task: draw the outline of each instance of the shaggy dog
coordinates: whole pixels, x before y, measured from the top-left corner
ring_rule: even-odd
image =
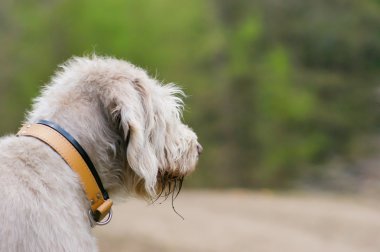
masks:
[[[198,143],[196,134],[188,127],[181,122],[183,104],[180,97],[185,94],[173,84],[164,85],[147,75],[145,71],[121,60],[93,56],[88,58],[74,58],[65,63],[34,102],[32,110],[28,113],[25,123],[34,123],[40,120],[49,120],[58,124],[72,135],[86,151],[94,164],[105,188],[112,198],[131,195],[153,200],[161,194],[167,195],[174,192],[185,176],[194,170],[202,148]],[[10,135],[0,139],[0,182],[2,194],[0,208],[0,251],[87,251],[97,251],[96,240],[91,234],[88,214],[89,204],[77,175],[55,151],[43,142],[32,137]]]

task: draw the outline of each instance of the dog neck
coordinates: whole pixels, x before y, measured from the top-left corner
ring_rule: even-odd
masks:
[[[27,124],[22,127],[16,136],[26,136],[33,137],[40,140],[48,145],[63,158],[63,159],[79,176],[87,198],[91,205],[89,212],[90,220],[92,226],[95,224],[102,225],[107,224],[111,220],[112,214],[111,210],[112,202],[107,192],[104,188],[100,178],[91,160],[84,149],[81,146],[70,134],[58,125],[52,122],[44,120],[40,120],[37,124]],[[109,217],[104,221],[101,221],[107,216]]]

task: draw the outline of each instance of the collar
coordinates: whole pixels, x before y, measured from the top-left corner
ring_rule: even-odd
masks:
[[[89,211],[91,226],[98,225],[104,225],[110,222],[112,215],[111,206],[112,208],[112,201],[103,186],[100,178],[90,158],[80,144],[66,131],[58,125],[52,122],[44,120],[41,120],[34,124],[27,124],[22,127],[17,134],[17,136],[28,136],[36,138],[40,140],[48,145],[63,158],[66,163],[77,173],[80,178],[82,186],[91,205]],[[102,221],[106,217],[108,218],[104,221]]]

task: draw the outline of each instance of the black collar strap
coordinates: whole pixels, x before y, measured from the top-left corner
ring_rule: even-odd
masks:
[[[20,130],[17,135],[30,136],[39,139],[47,144],[62,157],[69,166],[78,174],[87,197],[91,204],[91,208],[89,212],[91,224],[107,224],[110,220],[112,216],[111,208],[112,203],[107,192],[104,188],[100,178],[94,166],[86,152],[76,140],[66,131],[58,125],[52,122],[44,120],[40,120],[35,124],[28,124],[23,126]],[[106,221],[99,222],[107,216],[108,214],[108,217]]]
[[[107,192],[104,188],[100,178],[98,174],[94,165],[86,152],[83,148],[76,140],[73,136],[72,136],[65,130],[57,124],[46,120],[41,120],[37,122],[37,124],[41,124],[49,127],[55,130],[63,136],[70,142],[79,153],[82,157],[83,159],[86,163],[96,181],[97,184],[102,193],[103,197],[105,200],[109,199],[109,196]]]

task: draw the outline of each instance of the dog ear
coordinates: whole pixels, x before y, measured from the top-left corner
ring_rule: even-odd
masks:
[[[115,122],[119,123],[118,127],[122,130],[123,137],[125,141],[129,141],[127,145],[126,155],[128,163],[137,176],[144,180],[145,188],[146,192],[152,197],[156,194],[155,187],[157,179],[158,167],[158,162],[153,145],[151,141],[151,137],[152,125],[154,121],[154,117],[151,97],[143,85],[137,80],[129,80],[113,84],[111,88],[107,88],[107,92],[101,94],[103,102]]]

